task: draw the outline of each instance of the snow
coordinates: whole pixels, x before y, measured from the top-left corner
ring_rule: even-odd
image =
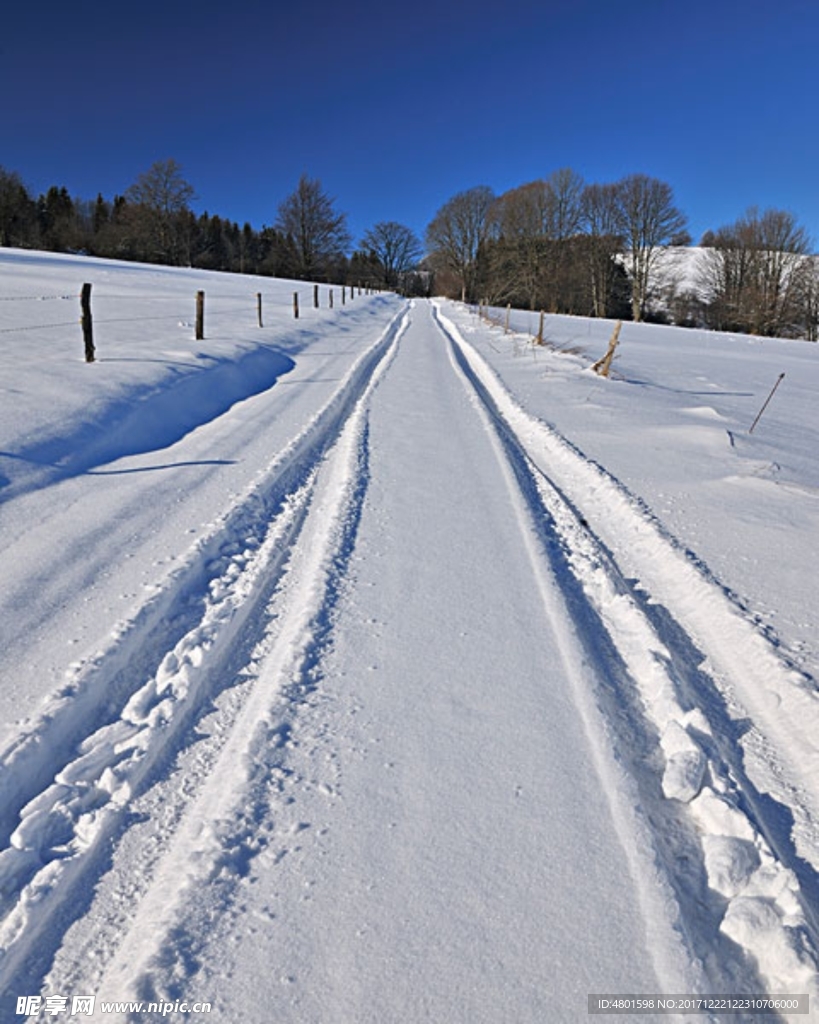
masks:
[[[819,787],[815,623],[818,588],[817,346],[626,323],[610,380],[588,369],[604,353],[613,323],[547,316],[545,347],[531,345],[537,315],[514,312],[508,334],[459,304],[346,294],[312,309],[312,285],[0,249],[0,555],[2,562],[0,673],[0,1020],[15,1019],[18,998],[96,995],[98,1019],[146,1019],[148,1001],[213,1003],[208,1020],[569,1022],[586,1015],[589,993],[816,994]],[[98,362],[83,362],[77,292],[91,280]],[[206,339],[193,341],[194,294],[206,290]],[[780,373],[785,378],[753,433],[747,431]],[[146,1001],[142,1009],[103,1010],[113,1000]],[[264,294],[264,328],[256,323],[255,293]],[[301,319],[292,319],[292,291],[301,290]]]

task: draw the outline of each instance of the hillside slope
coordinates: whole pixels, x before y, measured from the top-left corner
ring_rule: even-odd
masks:
[[[815,618],[816,581],[815,346],[626,324],[613,380],[590,373],[612,325],[559,317],[547,321],[549,348],[533,349],[521,313],[507,335],[458,306],[362,295],[313,310],[307,286],[2,251],[0,486],[2,787],[0,1019],[16,1019],[21,996],[62,1001],[93,993],[99,1019],[146,1019],[148,1000],[166,1003],[165,1019],[188,1019],[187,1003],[211,1003],[213,1020],[578,1020],[593,993],[816,994],[816,874],[819,864]],[[30,303],[70,303],[88,273],[96,276],[100,362],[82,364],[76,329],[17,314]],[[206,339],[195,343],[185,311],[199,286],[209,294]],[[778,371],[787,376],[753,435],[746,432]],[[265,327],[255,324],[255,291],[265,292]],[[19,363],[23,327],[36,361]],[[301,286],[303,316],[294,323],[290,299]]]

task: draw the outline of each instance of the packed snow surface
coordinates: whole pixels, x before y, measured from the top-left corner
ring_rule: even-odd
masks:
[[[591,994],[672,994],[818,998],[819,718],[815,613],[819,596],[819,349],[813,344],[625,324],[609,379],[589,368],[605,351],[613,323],[547,315],[540,346],[538,314],[496,312],[494,325],[460,304],[364,294],[296,283],[0,249],[0,795],[0,1022],[38,1013],[46,1019],[82,1019],[464,1024],[585,1020]],[[84,362],[78,291],[91,282],[97,361]],[[205,338],[194,341],[195,293],[205,290]],[[753,1009],[725,1020],[760,1019]]]

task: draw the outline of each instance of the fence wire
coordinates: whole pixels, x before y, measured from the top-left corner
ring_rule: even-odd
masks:
[[[216,320],[231,317],[249,321],[259,316],[259,310],[256,304],[260,293],[256,291],[250,292],[244,297],[233,294],[205,291],[207,307],[206,320]],[[176,312],[156,315],[121,317],[94,314],[94,326],[100,325],[166,321],[193,326],[194,310],[189,308],[180,312],[178,308]],[[299,294],[299,304],[305,314],[315,308],[329,309],[343,306],[344,300],[329,303],[329,292],[339,293],[337,299],[348,289],[351,300],[355,294],[353,287],[342,285],[321,285],[322,304],[319,308],[314,305],[314,286],[306,283],[292,291]],[[139,301],[158,305],[162,303],[179,304],[179,295],[120,293],[95,294],[93,301],[97,310],[113,302]],[[83,321],[80,315],[76,320],[0,327],[0,335],[61,328],[74,328]],[[0,302],[25,302],[80,301],[80,291],[68,294],[0,296]],[[291,300],[278,301],[262,294],[266,310],[290,308]]]
[[[79,321],[77,320],[71,320],[73,321],[47,324],[28,325],[20,327],[6,328],[0,328],[0,334],[15,333],[27,331],[40,330],[55,328],[76,327]]]
[[[73,300],[77,298],[79,293],[72,295],[64,295],[30,296],[0,296],[0,301],[40,301],[63,300]]]

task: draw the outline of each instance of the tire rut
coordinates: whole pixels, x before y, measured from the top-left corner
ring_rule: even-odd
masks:
[[[572,477],[592,477],[601,491],[607,482],[620,501],[613,530],[644,533],[652,527],[610,478],[547,427],[524,412],[451,323],[436,310],[436,319],[449,343],[453,364],[497,437],[524,496],[544,552],[563,591],[574,622],[597,669],[599,684],[595,697],[620,758],[634,778],[656,857],[677,896],[679,915],[694,956],[709,967],[711,984],[753,990],[755,968],[765,988],[817,992],[817,876],[796,849],[793,823],[810,824],[813,818],[794,787],[779,786],[774,796],[766,785],[776,756],[751,721],[737,718],[733,694],[712,665],[726,663],[722,649],[710,652],[679,610],[655,599],[644,577],[623,571],[613,550],[597,532],[605,506],[592,507],[582,486],[571,486]],[[769,650],[766,665],[774,664],[783,683],[805,692],[805,682]],[[725,595],[695,564],[683,565],[717,604]],[[669,560],[677,561],[680,552],[655,530],[653,547],[666,545]],[[736,620],[730,609],[722,613],[736,632]],[[563,464],[553,454],[559,447]],[[754,766],[762,782],[752,778]]]
[[[230,688],[248,664],[278,615],[275,598],[287,585],[307,523],[328,508],[321,480],[352,420],[359,421],[362,401],[392,353],[406,321],[406,313],[397,315],[377,342],[361,355],[328,403],[194,549],[186,563],[136,617],[116,628],[112,645],[61,689],[42,716],[8,746],[0,761],[0,787],[6,808],[3,836],[7,844],[0,854],[0,987],[8,994],[24,974],[29,988],[43,973],[60,940],[45,940],[52,954],[37,953],[35,968],[31,956],[53,921],[59,921],[58,937],[72,921],[73,893],[90,887],[109,862],[109,846],[128,825],[130,810],[137,796],[162,775],[187,743],[197,720],[211,710],[216,695]],[[314,594],[309,578],[302,586]]]

